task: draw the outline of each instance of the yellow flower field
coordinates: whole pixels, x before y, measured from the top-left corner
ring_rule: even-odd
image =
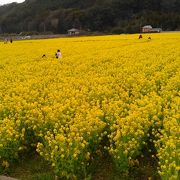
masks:
[[[137,157],[142,154],[143,147],[147,146],[147,142],[152,141],[156,150],[153,155],[159,163],[158,172],[162,179],[177,179],[180,169],[180,118],[179,114],[180,98],[180,33],[175,33],[161,34],[144,34],[142,39],[138,40],[138,35],[123,35],[51,39],[47,40],[36,40],[16,41],[11,44],[0,43],[0,171],[11,166],[12,162],[20,158],[21,154],[29,149],[34,149],[46,160],[50,162],[57,176],[75,179],[81,176],[85,177],[92,162],[104,152],[108,152],[111,156],[117,169],[123,172],[128,172],[128,168],[139,163]],[[54,55],[57,49],[61,50],[63,59],[56,59]],[[105,138],[107,142],[103,144],[103,149],[100,145]],[[42,54],[46,54],[46,58],[42,58]],[[147,38],[151,36],[151,41]]]

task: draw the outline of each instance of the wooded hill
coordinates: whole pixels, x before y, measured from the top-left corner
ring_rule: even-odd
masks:
[[[15,3],[7,4],[9,5],[0,6],[0,33],[9,33],[32,32],[38,32],[43,33],[47,32],[60,33],[66,33],[68,29],[73,28],[80,28],[84,30],[96,31],[109,33],[132,33],[139,32],[141,26],[149,24],[155,27],[159,27],[165,30],[180,30],[180,0],[26,0],[25,2],[19,4]]]

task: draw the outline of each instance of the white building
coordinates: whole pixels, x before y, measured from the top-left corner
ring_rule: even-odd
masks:
[[[151,25],[145,25],[147,26],[142,27],[142,32],[151,32],[152,28],[153,29]]]
[[[150,25],[145,25],[147,26],[142,27],[142,31],[143,33],[147,33],[158,32],[158,33],[162,31],[162,29],[160,28],[154,28]]]
[[[68,29],[68,34],[71,35],[79,35],[80,34],[80,30],[73,28],[69,30]]]

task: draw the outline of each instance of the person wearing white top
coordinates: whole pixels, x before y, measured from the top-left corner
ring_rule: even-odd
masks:
[[[59,49],[58,49],[56,54],[55,55],[57,59],[58,59],[62,58],[62,55]]]

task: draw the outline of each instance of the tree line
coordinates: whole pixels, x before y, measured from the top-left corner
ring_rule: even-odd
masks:
[[[66,33],[68,29],[73,27],[94,32],[95,31],[109,33],[134,33],[139,32],[142,26],[148,24],[152,25],[154,27],[159,27],[165,30],[180,30],[180,15],[179,11],[180,7],[180,0],[110,0],[26,0],[25,2],[20,4],[14,3],[2,6],[0,6],[0,33],[12,33],[29,32],[44,33],[48,32],[57,33]]]

